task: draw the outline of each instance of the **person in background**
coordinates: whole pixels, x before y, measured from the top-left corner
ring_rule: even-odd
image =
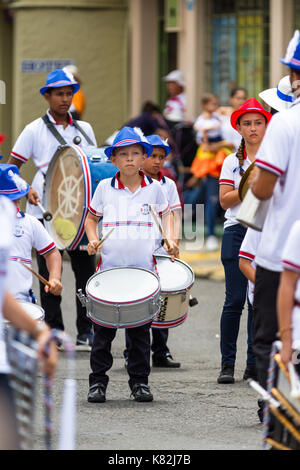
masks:
[[[241,87],[236,87],[231,90],[229,101],[229,106],[223,106],[219,107],[216,111],[221,120],[222,135],[225,140],[232,143],[234,146],[234,150],[238,150],[240,143],[240,134],[236,130],[232,128],[230,121],[231,114],[239,108],[247,99],[247,92],[245,88]],[[216,150],[215,148],[211,147],[211,150]]]
[[[176,122],[181,122],[185,120],[186,103],[185,86],[185,82],[183,74],[180,70],[174,70],[167,74],[164,78],[167,84],[168,98],[166,102],[163,114],[171,128]]]
[[[82,117],[86,108],[86,96],[83,90],[82,89],[82,83],[79,77],[78,68],[74,65],[68,65],[63,68],[63,69],[67,74],[71,74],[74,78],[76,82],[80,84],[80,87],[77,93],[74,94],[73,97],[71,106],[69,110],[74,120],[80,120]]]

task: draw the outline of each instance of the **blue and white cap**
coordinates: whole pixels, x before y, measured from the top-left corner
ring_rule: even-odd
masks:
[[[147,139],[152,146],[153,147],[160,147],[164,149],[167,157],[171,150],[171,149],[167,141],[168,140],[163,140],[159,135],[155,134],[147,136]]]
[[[25,180],[21,178],[19,173],[19,169],[16,165],[10,164],[0,164],[0,195],[7,196],[11,201],[15,200],[20,199],[24,196],[29,192],[30,186]]]
[[[140,128],[136,127],[133,128],[128,126],[125,126],[119,131],[115,137],[112,145],[107,147],[104,151],[106,155],[110,158],[112,151],[116,148],[137,144],[140,144],[146,151],[148,158],[152,152],[152,147],[148,140]]]
[[[287,48],[286,55],[284,59],[279,59],[283,64],[297,70],[300,70],[300,33],[297,29],[294,33],[293,38],[291,39]]]
[[[277,88],[271,88],[263,91],[259,93],[259,97],[269,106],[277,111],[281,111],[290,107],[294,100],[294,96],[293,94],[289,75],[287,75],[281,79],[278,84]]]
[[[40,92],[42,95],[51,88],[55,88],[67,86],[73,86],[74,94],[79,90],[80,86],[80,84],[76,81],[71,73],[62,69],[56,69],[48,74],[45,86],[40,89]]]

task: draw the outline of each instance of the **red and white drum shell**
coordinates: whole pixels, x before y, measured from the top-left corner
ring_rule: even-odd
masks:
[[[88,281],[86,287],[86,295],[85,304],[88,316],[95,324],[110,328],[131,328],[140,326],[151,322],[160,311],[160,283],[157,275],[151,271],[144,269],[133,267],[119,267],[105,270],[95,273]]]
[[[189,306],[190,291],[194,283],[194,273],[192,269],[188,264],[181,260],[176,258],[174,262],[171,261],[171,257],[167,255],[155,255],[157,265],[157,269],[160,280],[161,288],[161,309],[159,314],[153,321],[151,326],[154,328],[172,328],[181,325],[186,319],[188,314]]]

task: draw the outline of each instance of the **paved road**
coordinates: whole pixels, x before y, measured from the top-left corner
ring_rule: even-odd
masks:
[[[145,449],[160,450],[236,450],[240,449],[251,450],[261,449],[261,428],[256,413],[257,395],[241,378],[245,367],[246,347],[246,315],[242,317],[238,347],[238,355],[234,385],[219,385],[216,381],[219,370],[220,359],[219,348],[219,318],[224,296],[224,282],[207,279],[196,279],[192,292],[199,299],[199,304],[191,309],[189,316],[184,324],[169,331],[169,346],[175,359],[181,361],[182,367],[174,370],[153,368],[150,375],[150,384],[155,400],[151,403],[137,403],[129,399],[130,394],[127,382],[128,378],[122,356],[124,344],[124,331],[119,330],[112,348],[115,360],[111,370],[106,404],[91,404],[87,402],[88,380],[90,369],[88,352],[76,352],[77,416],[76,450],[141,450]],[[53,448],[57,448],[60,424],[61,402],[67,370],[66,352],[60,352],[60,360],[52,391],[54,404],[52,416],[53,422]],[[75,320],[74,309],[75,305],[73,276],[69,262],[65,260],[63,276],[64,293],[63,300],[63,307],[66,331],[75,339]],[[36,400],[35,433],[35,449],[45,449],[43,440],[44,430],[43,397],[40,377],[39,376]]]

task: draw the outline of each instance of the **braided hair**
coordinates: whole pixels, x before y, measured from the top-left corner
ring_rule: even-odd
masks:
[[[244,137],[243,136],[239,147],[236,153],[236,157],[238,158],[239,163],[240,175],[242,176],[244,171],[242,167],[243,167],[244,161],[245,143]]]

